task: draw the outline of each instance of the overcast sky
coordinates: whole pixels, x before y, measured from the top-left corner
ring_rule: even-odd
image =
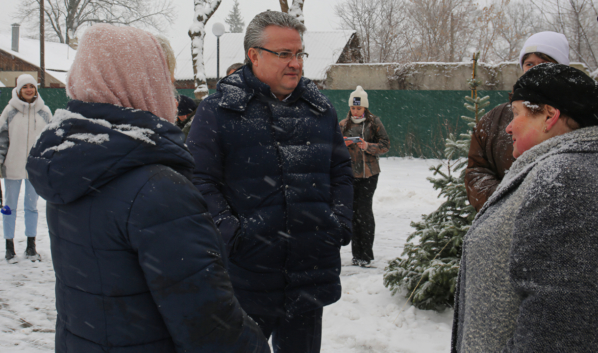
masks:
[[[340,24],[339,20],[335,14],[335,5],[344,3],[344,0],[305,0],[304,10],[306,26],[309,31],[326,31],[340,29]],[[176,9],[177,19],[164,34],[171,40],[173,48],[177,55],[190,41],[187,32],[193,20],[194,0],[171,0]],[[246,25],[257,14],[268,9],[273,10],[280,10],[279,0],[239,0],[242,15]],[[12,23],[17,22],[16,15],[16,9],[20,2],[19,0],[0,0],[0,32],[5,32],[10,31]],[[218,22],[223,22],[234,5],[234,0],[222,0],[220,7],[208,23],[208,35],[212,35],[211,30],[213,23]],[[479,4],[484,4],[489,0],[480,0]]]
[[[334,11],[335,5],[344,1],[342,0],[305,0],[304,10],[306,25],[309,31],[326,31],[339,29],[340,25]],[[193,21],[194,0],[171,0],[176,10],[176,21],[170,26],[165,34],[170,40],[177,55],[186,48],[190,40],[187,32]],[[270,10],[280,11],[279,0],[239,0],[240,7],[246,26],[254,16],[263,11]],[[15,17],[19,0],[0,0],[0,32],[7,32],[11,30],[11,24],[19,21]],[[220,7],[209,21],[207,27],[209,36],[213,35],[211,31],[212,25],[217,22],[223,23],[234,4],[234,0],[222,0]],[[21,35],[27,31],[24,27]]]
[[[309,30],[316,31],[334,30],[339,27],[334,14],[334,6],[343,0],[305,0],[305,5],[304,9],[306,17],[306,24]],[[176,22],[171,27],[168,36],[174,36],[180,34],[185,35],[193,19],[193,12],[194,4],[193,0],[171,0],[176,8],[177,18]],[[239,0],[241,11],[246,24],[257,14],[268,9],[273,10],[280,10],[279,0]],[[5,32],[10,30],[10,24],[17,22],[15,10],[21,1],[16,0],[0,0],[0,31]],[[208,24],[209,30],[213,22],[223,22],[233,6],[233,0],[223,0],[218,10]]]
[[[340,25],[334,13],[334,6],[338,3],[342,3],[344,0],[305,0],[304,10],[306,26],[311,31],[326,31],[339,29]],[[187,32],[192,23],[194,7],[192,0],[172,0],[177,9],[178,18],[167,36],[170,40],[177,55],[183,50],[190,41]],[[246,26],[254,16],[261,12],[268,10],[275,10],[280,11],[280,7],[279,0],[239,0],[240,9]],[[234,4],[234,0],[223,0],[219,8],[207,24],[208,36],[213,36],[211,29],[213,24],[217,22],[223,23]]]

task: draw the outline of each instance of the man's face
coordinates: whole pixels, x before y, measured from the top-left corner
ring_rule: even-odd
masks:
[[[302,74],[303,62],[298,61],[294,55],[290,61],[280,59],[276,54],[252,48],[248,52],[248,56],[252,62],[254,75],[261,81],[269,85],[272,92],[277,98],[282,99],[291,94],[298,84]],[[279,53],[285,51],[295,54],[303,51],[303,44],[298,31],[288,28],[282,28],[277,26],[271,25],[264,30],[264,35],[265,41],[261,47]]]

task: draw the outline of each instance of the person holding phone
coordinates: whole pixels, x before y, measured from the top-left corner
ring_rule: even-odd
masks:
[[[358,266],[369,267],[374,258],[373,249],[375,230],[375,221],[372,208],[373,197],[378,181],[380,171],[379,156],[388,152],[390,145],[389,139],[381,120],[370,112],[368,94],[361,86],[357,86],[356,90],[351,93],[349,101],[350,110],[346,118],[340,122],[341,131],[344,137],[345,143],[351,156],[352,166],[354,177],[354,192],[353,211],[352,264]]]

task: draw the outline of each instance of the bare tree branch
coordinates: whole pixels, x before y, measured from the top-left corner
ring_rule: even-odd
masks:
[[[45,19],[54,33],[54,37],[63,43],[69,44],[71,37],[75,36],[78,29],[82,26],[94,23],[106,23],[128,25],[133,25],[143,28],[150,28],[162,31],[164,23],[171,23],[174,19],[174,9],[171,4],[171,0],[45,0]],[[36,28],[39,24],[39,17],[35,15],[39,12],[39,5],[41,0],[25,0],[19,8],[18,16],[24,21],[32,23]]]
[[[480,50],[482,61],[517,61],[523,44],[532,34],[548,30],[564,33],[570,44],[572,59],[584,63],[592,70],[598,69],[598,0],[493,0],[482,9],[472,0],[344,0],[335,7],[335,12],[341,23],[341,27],[356,30],[362,45],[363,57],[366,62],[377,62],[390,61],[402,63],[416,61],[460,61],[469,56],[472,49]]]
[[[542,14],[545,19],[547,24],[546,29],[562,33],[566,36],[569,42],[573,60],[579,61],[585,64],[592,70],[598,69],[598,24],[595,19],[598,15],[598,0],[531,0],[538,12]]]

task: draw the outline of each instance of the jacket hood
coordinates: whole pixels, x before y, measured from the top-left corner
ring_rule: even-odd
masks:
[[[21,100],[18,96],[18,92],[16,86],[12,91],[12,97],[9,104],[20,112],[24,113],[26,108],[31,104],[36,112],[44,108],[45,104],[38,90],[37,93],[37,97],[33,103],[28,103]]]
[[[245,111],[249,102],[258,94],[269,98],[273,97],[269,86],[255,77],[252,71],[248,66],[244,66],[243,68],[224,78],[217,84],[217,91],[223,95],[219,103],[219,107],[241,112]],[[301,98],[311,105],[321,113],[325,112],[332,107],[324,95],[322,95],[315,84],[309,79],[302,77],[299,83],[288,99],[284,100],[288,102],[295,102]]]
[[[184,143],[184,134],[175,126],[149,112],[102,103],[89,103],[78,101],[70,101],[66,110],[57,110],[53,118],[41,134],[30,152],[27,165],[30,180],[39,195],[51,203],[67,204],[100,188],[119,176],[144,165],[157,164],[168,166],[191,180],[194,163],[193,158]]]

